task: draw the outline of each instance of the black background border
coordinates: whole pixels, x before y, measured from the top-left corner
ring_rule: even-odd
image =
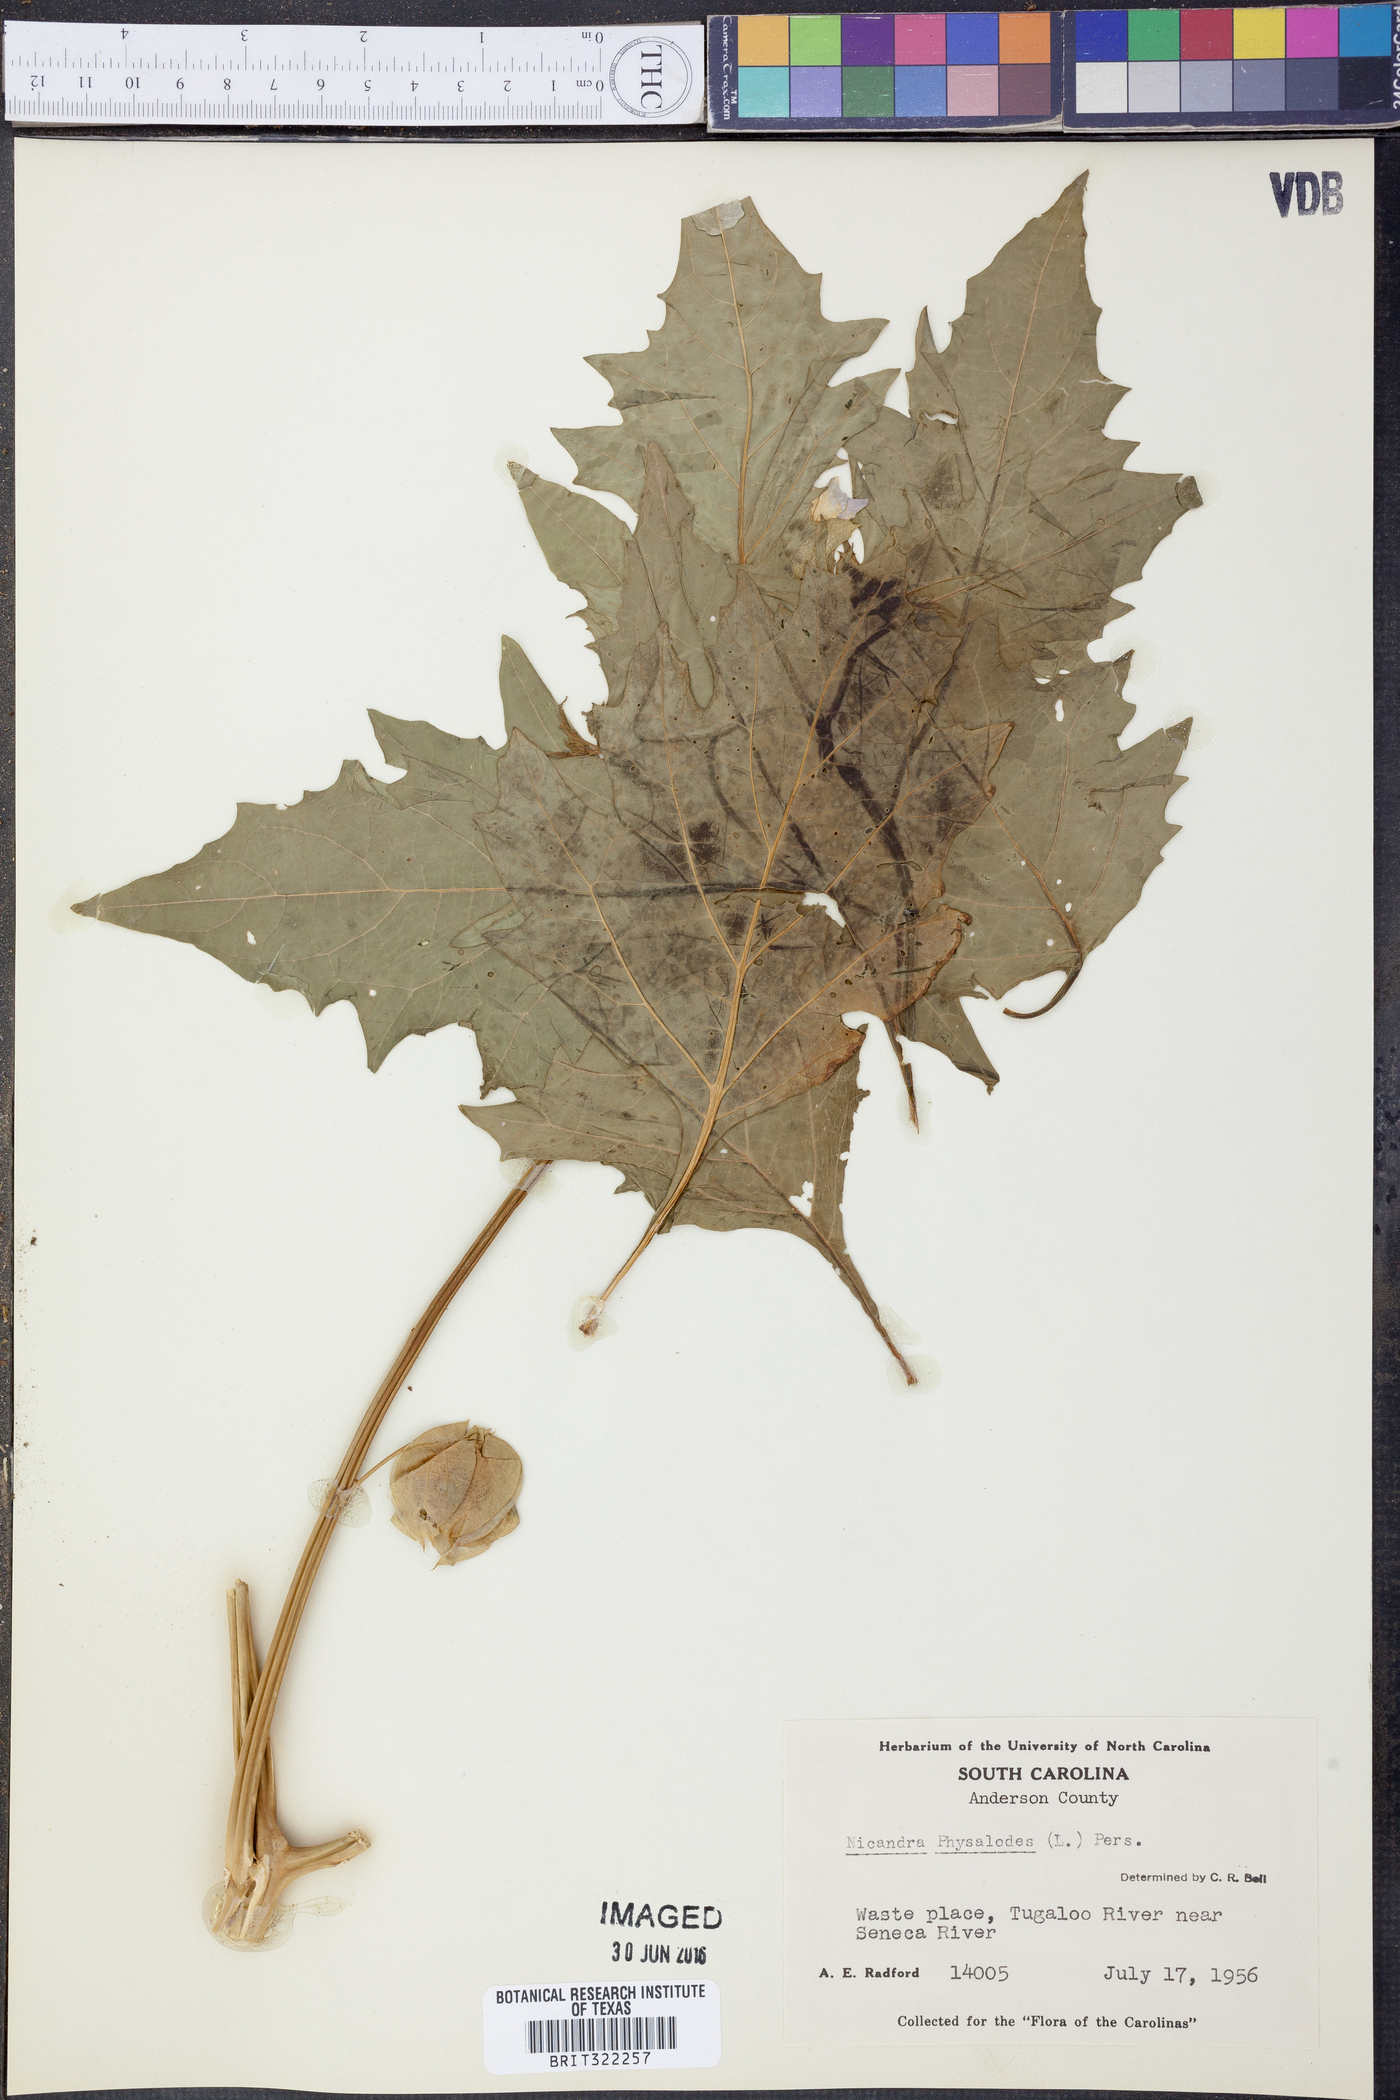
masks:
[[[1400,673],[1400,137],[1377,131],[1375,146],[1375,423],[1374,427],[1375,965],[1376,1002],[1373,1391],[1375,1794],[1374,1816],[1375,2042],[1376,2094],[1400,2096],[1400,1685],[1400,1267]],[[12,1191],[14,925],[15,551],[13,126],[0,125],[0,676],[0,983],[5,993],[0,1048],[0,1187]],[[32,0],[38,20],[412,27],[559,22],[577,26],[704,19],[686,0],[640,0],[628,7],[569,0],[557,5],[409,0],[262,0],[141,0],[135,16],[72,0]],[[0,1776],[0,1839],[8,1857],[11,1550],[13,1200],[0,1215],[0,1714],[6,1756]],[[644,150],[648,137],[697,140],[699,129],[502,127],[469,131],[372,129],[367,137],[570,140],[579,144],[622,139]],[[294,2088],[121,2088],[115,2100],[279,2100]],[[63,134],[131,138],[251,135],[241,127],[63,128]],[[974,2088],[879,2088],[868,2100],[907,2100],[926,2091],[971,2100]],[[1116,2100],[1106,2090],[1036,2087],[1043,2100]],[[262,135],[279,137],[356,136],[340,128],[290,127]],[[946,141],[948,132],[873,134],[905,141]],[[1325,996],[1315,965],[1295,996]],[[866,2100],[853,2089],[821,2088],[826,2100]],[[0,1934],[8,1931],[8,1879],[0,1890]],[[710,135],[715,152],[752,133]],[[85,2016],[79,1980],[74,1979],[71,2017]],[[747,12],[789,12],[764,0],[748,0]],[[1200,138],[1176,135],[1166,142],[1188,154]],[[1280,129],[1280,139],[1338,136]],[[31,0],[10,0],[5,13],[17,17]],[[53,127],[23,127],[17,135],[53,135]],[[960,11],[970,0],[939,0],[948,11]],[[1313,879],[1300,855],[1295,879]],[[807,0],[808,12],[840,12]],[[1132,2100],[1166,2100],[1161,2089]],[[794,2092],[773,2093],[772,2100],[799,2100]]]

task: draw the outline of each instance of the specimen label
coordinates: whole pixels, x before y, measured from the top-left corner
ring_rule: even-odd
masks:
[[[1095,1718],[888,1719],[789,1722],[786,1749],[786,2041],[799,2045],[1202,2042],[1225,2046],[1317,2043],[1316,1745],[1312,1720]]]

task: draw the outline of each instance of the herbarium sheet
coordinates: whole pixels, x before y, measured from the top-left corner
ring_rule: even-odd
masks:
[[[238,2084],[349,2092],[977,2086],[1366,2095],[1369,2079],[1367,1718],[1371,153],[1366,143],[380,145],[40,141],[18,146],[20,1012],[11,2090]]]

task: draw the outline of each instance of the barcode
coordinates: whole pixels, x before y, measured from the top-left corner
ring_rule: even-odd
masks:
[[[677,2049],[675,2016],[647,2017],[640,2016],[527,2021],[527,2046],[530,2054]]]

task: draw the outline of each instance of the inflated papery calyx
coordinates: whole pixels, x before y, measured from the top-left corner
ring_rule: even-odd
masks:
[[[465,1421],[429,1430],[403,1449],[392,1466],[390,1481],[396,1528],[424,1547],[431,1545],[439,1555],[438,1565],[452,1565],[477,1556],[518,1527],[519,1517],[515,1504],[522,1476],[522,1462],[512,1446],[486,1428]]]

